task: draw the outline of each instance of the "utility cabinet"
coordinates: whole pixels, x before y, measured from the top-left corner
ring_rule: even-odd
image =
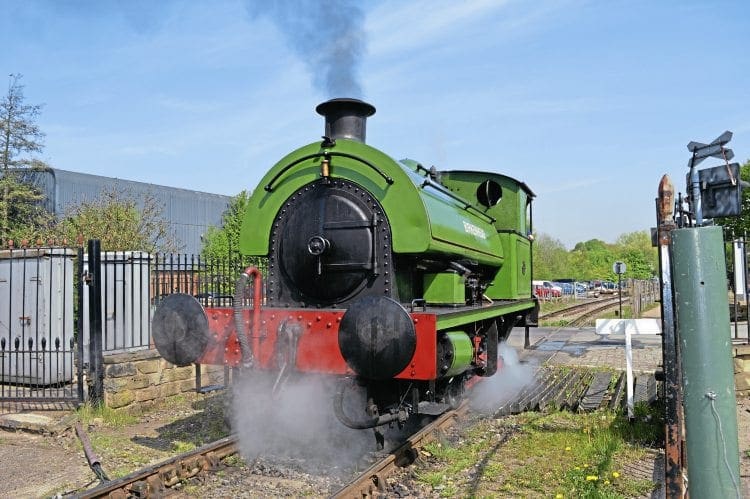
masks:
[[[36,249],[10,249],[0,251],[0,380],[3,384],[48,385],[69,382],[73,377],[74,316],[73,275],[76,252],[68,248],[40,248]]]

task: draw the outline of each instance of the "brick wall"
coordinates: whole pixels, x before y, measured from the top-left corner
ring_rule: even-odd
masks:
[[[105,405],[111,408],[136,411],[147,408],[168,397],[195,390],[195,365],[177,367],[161,358],[156,350],[143,350],[139,351],[108,355],[104,355],[104,391]],[[222,384],[224,371],[222,366],[202,366],[202,385]]]
[[[735,388],[738,396],[750,396],[750,345],[733,346],[735,381]]]

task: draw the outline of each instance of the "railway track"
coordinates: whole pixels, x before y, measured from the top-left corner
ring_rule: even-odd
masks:
[[[553,319],[566,318],[570,318],[571,322],[567,325],[575,326],[583,323],[591,317],[604,311],[619,305],[619,297],[599,299],[575,304],[561,309],[548,312],[540,315],[539,319],[548,321]],[[626,296],[623,301],[630,300]]]
[[[623,403],[624,381],[622,374],[616,375],[609,371],[596,371],[580,368],[541,367],[535,374],[534,382],[525,387],[512,399],[498,407],[492,417],[497,418],[528,411],[564,410],[577,411],[591,411],[606,407],[613,408]],[[233,435],[103,484],[77,495],[81,498],[96,498],[161,497],[176,495],[172,488],[199,475],[204,475],[221,468],[223,459],[238,453],[238,443]],[[407,438],[401,445],[363,471],[357,473],[343,486],[330,495],[336,498],[388,496],[392,492],[387,477],[396,470],[410,464],[418,457],[420,448],[433,440],[471,413],[466,401],[458,409],[447,412]],[[652,374],[636,378],[635,401],[653,401],[656,397],[656,382]],[[233,493],[216,490],[215,498]],[[279,479],[282,489],[276,492],[283,496],[283,480]],[[251,486],[244,490],[250,493],[254,490]],[[272,470],[270,480],[278,473]],[[332,491],[317,491],[326,495]],[[253,476],[261,472],[252,470]]]
[[[374,497],[380,494],[387,494],[386,477],[396,469],[412,463],[418,456],[418,449],[434,439],[436,435],[453,425],[456,421],[468,412],[468,402],[464,402],[459,408],[447,412],[429,424],[410,437],[394,451],[384,458],[373,465],[338,491],[332,497],[337,499]]]
[[[162,497],[166,495],[167,489],[182,481],[216,468],[221,460],[238,452],[236,436],[230,436],[205,445],[199,448],[178,455],[160,463],[152,465],[120,478],[102,483],[94,488],[80,493],[75,496],[81,499],[90,499],[97,498]]]

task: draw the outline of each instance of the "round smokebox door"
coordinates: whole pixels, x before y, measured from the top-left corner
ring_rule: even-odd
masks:
[[[413,356],[416,348],[416,329],[410,316],[403,306],[391,298],[370,296],[355,300],[343,316],[339,329],[339,348],[348,365],[358,374],[369,379],[382,380],[391,378],[406,368]]]
[[[283,277],[290,288],[300,293],[301,298],[311,303],[331,304],[340,302],[354,295],[365,285],[372,274],[375,259],[374,236],[375,225],[373,209],[365,200],[362,189],[341,180],[328,185],[321,183],[313,184],[295,195],[285,208],[286,216],[281,218],[281,236],[276,244],[278,248],[278,259]]]

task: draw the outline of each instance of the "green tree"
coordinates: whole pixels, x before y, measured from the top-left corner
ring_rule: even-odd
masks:
[[[652,246],[650,233],[647,231],[640,231],[623,234],[615,242],[617,258],[626,264],[626,273],[624,277],[639,279],[648,279],[656,275],[658,268],[658,254],[656,248]],[[610,278],[616,278],[613,272]]]
[[[87,239],[100,239],[102,250],[112,251],[130,250],[174,252],[179,250],[166,222],[162,216],[163,206],[150,194],[137,200],[131,195],[113,190],[105,190],[94,201],[85,201],[71,207],[63,218],[52,231],[55,238],[59,240],[76,241],[80,244]]]
[[[48,167],[33,155],[42,151],[44,135],[36,123],[42,105],[28,105],[24,103],[24,86],[20,84],[21,75],[11,74],[7,93],[0,101],[0,176],[0,243],[5,244],[11,239],[36,238],[52,218],[40,208],[39,201],[44,197],[35,187],[22,181],[23,171],[29,169],[43,169]]]
[[[533,278],[549,280],[566,277],[570,276],[569,255],[562,242],[546,234],[541,233],[535,236],[533,247]]]
[[[602,241],[597,239],[592,239],[585,242],[580,242],[573,248],[571,258],[575,263],[581,279],[586,280],[590,280],[606,278],[612,273],[611,267],[615,260],[613,252],[609,245]]]
[[[222,218],[222,227],[209,227],[203,238],[203,243],[202,256],[208,258],[225,258],[232,254],[236,254],[239,250],[240,231],[247,206],[249,201],[250,195],[245,189],[231,199],[229,206]]]
[[[613,270],[614,261],[623,261],[627,268],[624,278],[648,279],[654,276],[658,269],[658,257],[656,248],[652,247],[649,231],[637,231],[620,235],[613,245],[597,239],[577,243],[573,250],[567,251],[560,242],[544,234],[539,235],[534,244],[534,279],[553,279],[565,277],[585,281],[600,279],[616,281],[617,277]]]

